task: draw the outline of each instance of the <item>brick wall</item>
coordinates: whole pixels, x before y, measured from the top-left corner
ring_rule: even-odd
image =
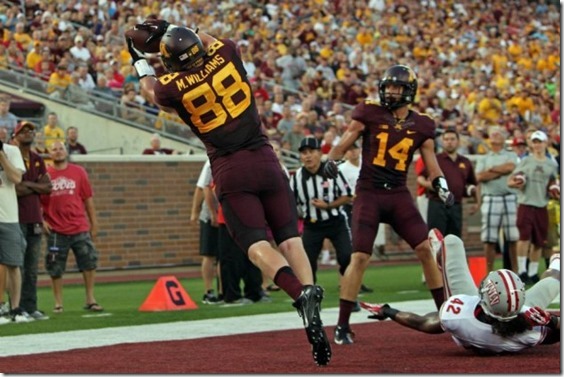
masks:
[[[88,156],[73,156],[74,162],[87,169],[94,192],[94,198],[99,224],[99,235],[95,243],[100,255],[99,263],[100,269],[114,269],[186,264],[199,264],[199,230],[198,223],[189,223],[194,190],[204,160],[202,156]],[[69,256],[68,270],[73,270],[74,258]]]
[[[88,172],[94,191],[94,199],[98,216],[100,230],[96,245],[100,253],[100,269],[115,269],[194,264],[200,264],[199,247],[199,225],[189,221],[195,185],[204,161],[203,156],[89,156],[74,156],[74,162],[85,167]],[[468,249],[476,251],[482,248],[479,239],[479,215],[469,216],[467,212],[470,205],[465,205],[465,226],[463,238]],[[386,249],[389,254],[411,258],[415,257],[408,246],[403,240],[396,245],[388,227]],[[411,168],[408,181],[411,191],[415,193],[415,178]],[[74,268],[74,260],[71,255],[68,266],[70,271]]]

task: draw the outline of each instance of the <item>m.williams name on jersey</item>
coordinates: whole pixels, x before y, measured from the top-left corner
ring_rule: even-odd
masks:
[[[179,92],[185,90],[188,86],[196,84],[203,81],[212,73],[224,63],[225,63],[225,59],[220,55],[215,55],[212,59],[206,62],[203,69],[200,70],[200,72],[187,75],[178,79],[174,81]],[[216,41],[208,47],[208,56],[213,56],[218,49],[224,44],[220,41]]]

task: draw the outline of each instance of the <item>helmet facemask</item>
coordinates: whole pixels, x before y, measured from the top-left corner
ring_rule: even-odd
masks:
[[[411,68],[403,65],[395,65],[386,70],[384,76],[379,83],[379,91],[380,101],[383,106],[390,110],[394,110],[403,106],[409,105],[414,102],[417,91],[417,79],[415,74]],[[394,94],[386,93],[386,87],[389,85],[394,85],[402,87],[402,91],[401,94]]]

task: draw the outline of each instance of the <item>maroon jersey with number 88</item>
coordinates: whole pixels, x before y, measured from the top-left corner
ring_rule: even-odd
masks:
[[[430,116],[410,110],[408,116],[402,121],[397,121],[390,111],[371,100],[367,100],[355,107],[351,118],[364,124],[362,155],[362,164],[357,184],[358,188],[391,187],[405,186],[408,169],[412,161],[414,153],[427,139],[435,137],[436,124]]]
[[[186,71],[170,73],[160,76],[154,87],[155,99],[159,105],[175,109],[180,117],[205,144],[209,157],[213,161],[216,157],[232,153],[238,150],[255,149],[267,143],[267,138],[262,131],[260,120],[251,89],[241,58],[234,42],[226,39],[216,41],[210,45],[202,66],[194,67]]]

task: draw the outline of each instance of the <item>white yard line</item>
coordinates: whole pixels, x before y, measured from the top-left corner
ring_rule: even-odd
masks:
[[[0,349],[0,357],[34,354],[113,345],[120,344],[158,341],[185,340],[219,336],[303,328],[303,324],[296,311],[281,313],[191,321],[184,321],[167,323],[97,329],[0,337],[3,345]],[[417,300],[389,304],[396,308],[422,314],[436,310],[432,300]],[[326,326],[334,326],[338,318],[338,307],[322,309],[322,319]],[[368,312],[364,310],[358,313],[353,313],[351,317],[351,324],[375,321],[367,318]]]

